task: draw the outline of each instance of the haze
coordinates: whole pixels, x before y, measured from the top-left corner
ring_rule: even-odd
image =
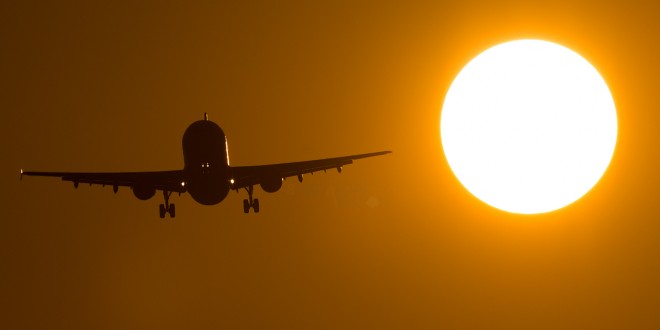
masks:
[[[657,90],[660,27],[658,6],[630,2],[614,5],[597,2],[552,1],[547,4],[475,2],[421,4],[341,3],[180,4],[117,2],[102,4],[22,1],[2,4],[1,152],[0,267],[2,328],[129,328],[305,328],[465,328],[469,329],[650,328],[660,327],[660,223],[657,141],[660,117]],[[581,54],[600,71],[612,91],[619,115],[619,138],[614,158],[605,175],[589,194],[567,208],[539,216],[518,216],[493,209],[470,195],[453,176],[442,153],[439,137],[440,107],[452,79],[471,58],[493,45],[518,38],[538,38],[563,44]],[[18,178],[19,169],[63,171],[142,171],[182,168],[181,136],[188,125],[206,113],[226,131],[231,165],[267,164],[393,149],[393,155],[361,161],[344,169],[285,182],[281,191],[270,195],[256,188],[262,209],[258,215],[242,213],[243,194],[231,193],[223,203],[212,207],[199,206],[187,195],[171,197],[177,205],[177,218],[164,221],[157,217],[158,198],[139,202],[128,189],[79,186],[43,178]]]

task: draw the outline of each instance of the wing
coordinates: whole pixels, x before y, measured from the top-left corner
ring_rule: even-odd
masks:
[[[136,187],[134,186],[148,187],[152,187],[158,190],[183,193],[187,190],[183,184],[183,170],[151,172],[126,172],[104,173],[87,173],[65,172],[45,172],[21,171],[21,175],[35,176],[59,177],[65,181],[69,181],[73,182],[75,187],[80,183],[84,183],[102,185],[109,185],[114,187],[123,186]]]
[[[302,180],[302,175],[319,171],[331,169],[336,169],[340,172],[343,165],[353,164],[353,160],[387,154],[391,153],[391,150],[371,153],[340,157],[316,160],[297,162],[276,164],[253,166],[248,166],[232,167],[232,189],[238,189],[259,184],[276,182],[287,177],[298,176],[299,180]]]

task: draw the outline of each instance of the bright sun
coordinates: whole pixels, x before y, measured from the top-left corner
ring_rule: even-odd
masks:
[[[617,139],[617,121],[614,103],[606,83],[594,67],[578,54],[560,45],[540,40],[517,40],[497,45],[483,52],[466,65],[453,82],[447,94],[442,111],[440,124],[442,145],[449,164],[459,181],[475,196],[484,202],[499,209],[515,213],[530,214],[548,212],[561,208],[577,200],[589,191],[601,177],[610,163]]]

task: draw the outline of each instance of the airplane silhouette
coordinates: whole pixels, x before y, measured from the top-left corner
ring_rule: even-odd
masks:
[[[252,166],[230,166],[226,136],[219,126],[208,119],[206,112],[204,118],[191,124],[185,131],[182,141],[184,161],[184,168],[180,170],[148,172],[85,173],[63,172],[49,172],[21,171],[21,175],[59,177],[65,181],[72,181],[76,189],[80,183],[96,184],[112,186],[115,194],[120,186],[130,186],[136,198],[147,201],[159,190],[163,192],[164,204],[160,204],[159,213],[162,219],[167,214],[175,218],[175,204],[168,202],[172,192],[183,193],[188,192],[196,202],[205,205],[214,205],[223,201],[231,190],[245,189],[249,197],[242,202],[245,214],[252,208],[255,213],[259,213],[259,199],[253,198],[254,186],[258,184],[265,192],[274,193],[280,189],[285,178],[295,176],[302,182],[304,174],[335,168],[340,174],[343,165],[352,164],[353,160],[391,153],[391,151],[385,151],[324,159],[298,162]]]

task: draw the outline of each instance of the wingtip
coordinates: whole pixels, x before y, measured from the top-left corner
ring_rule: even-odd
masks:
[[[24,172],[23,169],[20,169],[20,180],[24,179],[23,178],[23,176]]]
[[[392,153],[392,151],[380,151],[376,152],[368,153],[365,154],[355,155],[350,158],[354,159],[357,159],[369,157],[379,156],[387,154]]]

